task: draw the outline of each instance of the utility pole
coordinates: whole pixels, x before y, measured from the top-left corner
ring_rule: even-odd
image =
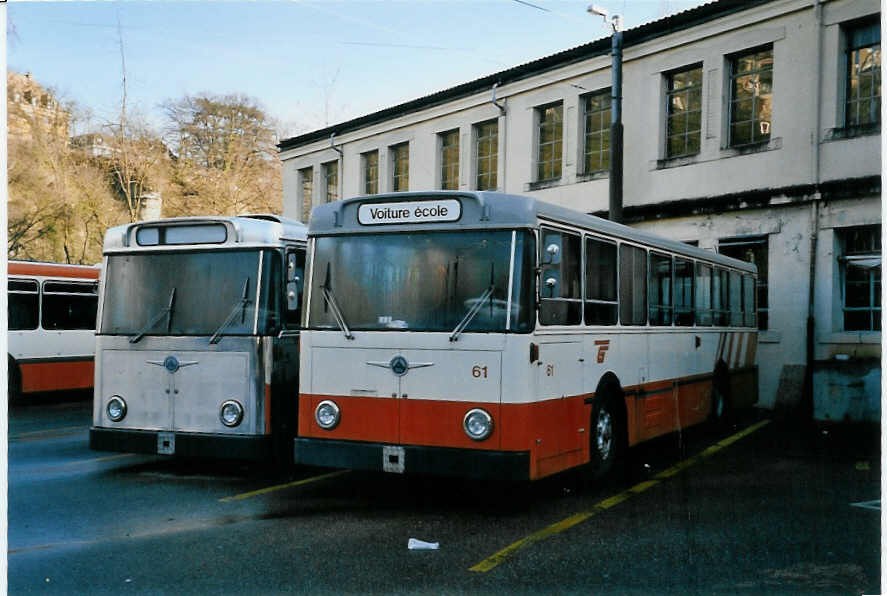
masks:
[[[618,15],[608,16],[608,11],[596,5],[589,5],[587,12],[603,17],[604,21],[613,28],[611,50],[612,61],[610,153],[609,194],[609,220],[622,223],[623,191],[623,136],[622,113],[622,48],[623,44],[622,25],[622,17]]]

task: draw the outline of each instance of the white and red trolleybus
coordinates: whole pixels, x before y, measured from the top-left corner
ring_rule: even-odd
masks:
[[[585,463],[605,472],[624,448],[756,402],[755,266],[531,198],[484,192],[426,192],[361,197],[314,208],[309,227],[309,268],[302,336],[298,434],[294,444],[295,462],[327,466],[460,476],[536,479]]]
[[[110,229],[105,235],[103,284],[100,290],[96,353],[95,392],[90,444],[93,449],[103,450],[270,461],[283,453],[284,463],[291,459],[297,396],[300,308],[307,227],[295,221],[269,215],[226,217],[190,217],[135,223]]]
[[[8,396],[13,400],[24,394],[49,391],[88,389],[93,386],[93,360],[95,348],[94,330],[96,321],[97,289],[101,267],[38,262],[10,261],[8,265]]]

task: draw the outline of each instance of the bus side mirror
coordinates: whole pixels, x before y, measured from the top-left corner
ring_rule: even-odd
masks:
[[[551,243],[546,247],[545,252],[545,258],[542,264],[559,264],[559,258],[560,247],[555,243]]]
[[[300,306],[301,290],[301,280],[297,275],[293,281],[287,282],[286,289],[287,309],[291,311],[298,310]]]

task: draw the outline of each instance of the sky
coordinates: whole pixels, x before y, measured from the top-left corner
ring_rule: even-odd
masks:
[[[586,13],[587,0],[410,0],[228,1],[22,2],[12,0],[7,5],[7,65],[12,70],[31,73],[38,82],[55,90],[61,98],[89,109],[92,127],[115,120],[122,98],[122,54],[125,61],[127,108],[139,110],[158,131],[163,125],[162,103],[195,94],[245,94],[255,99],[278,124],[284,138],[370,113],[610,35],[602,18]],[[630,28],[703,3],[699,0],[594,0],[596,4],[624,17],[624,27]]]

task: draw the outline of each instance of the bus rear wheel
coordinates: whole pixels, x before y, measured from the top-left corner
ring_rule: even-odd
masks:
[[[624,446],[622,422],[615,404],[614,399],[595,400],[591,416],[590,433],[590,465],[593,479],[605,477],[614,467],[616,463],[621,457]]]

